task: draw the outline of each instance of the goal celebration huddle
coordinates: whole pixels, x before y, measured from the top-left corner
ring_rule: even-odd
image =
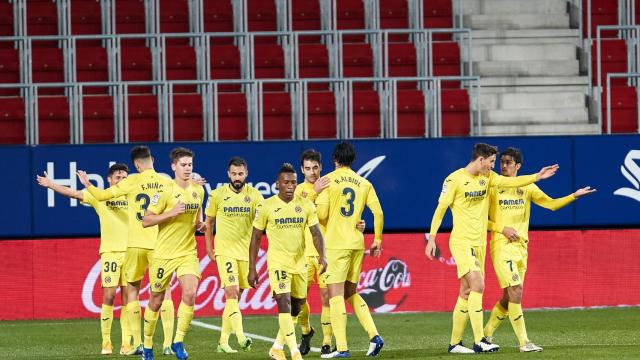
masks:
[[[45,173],[37,178],[38,183],[63,195],[77,199],[95,209],[100,221],[101,282],[103,295],[100,319],[102,339],[101,354],[115,353],[111,336],[116,292],[120,288],[122,308],[120,319],[122,337],[119,354],[154,359],[154,333],[160,319],[164,337],[161,354],[187,360],[188,331],[194,316],[194,305],[201,274],[196,248],[195,232],[205,233],[206,254],[216,263],[225,298],[220,335],[214,351],[231,354],[251,350],[253,339],[245,334],[239,300],[243,292],[263,281],[256,270],[261,239],[265,233],[268,245],[266,250],[268,277],[278,316],[272,332],[275,340],[267,355],[272,359],[286,359],[285,346],[291,359],[299,359],[310,352],[313,336],[321,331],[321,358],[347,358],[352,356],[347,339],[347,302],[367,335],[367,356],[379,356],[385,344],[366,303],[357,290],[365,254],[379,258],[382,252],[383,210],[373,185],[351,168],[357,152],[351,143],[341,142],[336,145],[331,156],[334,170],[323,175],[321,154],[311,148],[300,155],[299,168],[305,179],[299,178],[295,167],[287,162],[272,170],[278,192],[267,199],[247,182],[250,166],[242,157],[230,158],[226,170],[229,182],[205,196],[204,179],[192,178],[196,156],[190,149],[177,147],[169,155],[173,179],[156,172],[150,148],[136,145],[130,152],[136,173],[131,173],[127,165],[118,162],[108,168],[108,189],[93,186],[84,170],[76,174],[86,189],[79,191],[54,183]],[[453,224],[449,247],[456,266],[460,288],[453,312],[452,331],[448,351],[452,353],[493,352],[499,350],[492,335],[504,319],[509,319],[521,352],[543,351],[527,337],[521,301],[527,264],[528,228],[531,202],[553,211],[595,191],[588,186],[562,198],[552,199],[533,183],[554,176],[559,165],[546,166],[534,175],[517,176],[524,156],[516,147],[500,151],[488,144],[475,144],[469,164],[446,177],[440,190],[440,196],[432,218],[425,251],[429,260],[439,256],[437,233],[447,209],[451,209]],[[504,296],[494,306],[486,326],[482,314],[487,231],[491,232],[490,256]],[[317,283],[321,299],[320,328],[311,325],[308,290]],[[361,219],[365,206],[373,213],[373,242],[365,244],[363,233],[367,224]],[[149,276],[150,298],[143,310],[138,299],[145,271]],[[176,319],[170,284],[175,273],[179,284],[181,296]],[[467,348],[461,341],[467,323],[471,324],[473,344]],[[500,175],[492,171],[496,161],[500,162]],[[301,329],[301,339],[296,338],[296,326]]]

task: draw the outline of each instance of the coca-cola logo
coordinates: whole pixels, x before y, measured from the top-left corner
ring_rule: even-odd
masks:
[[[210,306],[216,311],[222,311],[224,307],[224,290],[221,286],[221,282],[216,270],[216,265],[205,255],[200,261],[200,270],[202,274],[202,278],[197,289],[195,309],[197,311]],[[271,310],[277,305],[273,299],[268,279],[266,252],[261,248],[256,266],[259,276],[259,285],[257,289],[249,289],[243,292],[238,304],[242,310]],[[102,297],[100,280],[101,262],[98,260],[88,273],[83,284],[82,293],[82,302],[85,308],[90,312],[98,314],[101,312],[101,303]],[[140,304],[144,307],[148,304],[150,284],[144,281],[140,293]],[[176,290],[179,285],[174,275],[170,284],[172,290]],[[118,305],[114,310],[120,310]]]
[[[403,289],[408,289],[411,285],[411,277],[407,263],[396,258],[390,258],[384,267],[380,267],[368,270],[360,274],[360,280],[358,286],[358,291],[368,304],[376,312],[391,312],[401,305],[408,295]]]

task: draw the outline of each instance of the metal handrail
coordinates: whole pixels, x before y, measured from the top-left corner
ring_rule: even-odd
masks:
[[[608,73],[606,81],[607,112],[607,123],[606,130],[607,134],[612,134],[612,121],[611,116],[612,112],[611,107],[611,80],[615,78],[627,78],[640,79],[640,73]],[[638,81],[636,81],[636,97],[637,109],[640,109],[640,90],[638,85]],[[640,133],[640,110],[637,113],[637,132]]]

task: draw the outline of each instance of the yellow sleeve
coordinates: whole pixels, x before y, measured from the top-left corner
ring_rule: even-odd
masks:
[[[384,216],[380,202],[376,192],[372,185],[367,195],[367,199],[366,203],[368,207],[372,213],[374,218],[374,241],[378,242],[378,243],[382,241],[382,236],[384,220]]]
[[[216,196],[218,192],[214,190],[209,196],[205,211],[205,215],[208,217],[215,218],[217,213],[217,200]]]
[[[449,176],[444,180],[442,188],[441,193],[439,197],[438,204],[436,208],[432,217],[430,228],[430,235],[432,238],[436,236],[442,221],[446,213],[447,208],[452,204],[455,198],[457,183],[453,176]]]
[[[489,178],[489,182],[490,186],[499,187],[522,187],[533,183],[537,181],[537,176],[536,174],[512,177],[501,176],[491,170]]]
[[[312,202],[306,199],[305,200],[305,206],[307,209],[308,214],[307,221],[307,226],[310,227],[319,224],[319,222],[316,209]]]
[[[532,202],[537,205],[553,211],[557,210],[567,205],[576,200],[573,194],[560,198],[556,199],[551,198],[538,187],[534,185],[532,193]]]
[[[504,229],[504,225],[493,222],[495,221],[489,220],[488,223],[488,231],[500,233],[502,233]]]
[[[317,197],[315,202],[317,210],[317,214],[318,218],[321,223],[325,224],[328,218],[329,214],[329,188],[325,188]]]
[[[147,210],[157,215],[163,213],[167,205],[167,200],[173,195],[173,191],[165,191],[161,193],[156,194],[151,198],[150,204]]]
[[[253,223],[253,227],[259,230],[265,230],[267,222],[268,216],[268,209],[264,202],[264,201],[257,205],[255,212],[255,217]]]
[[[99,201],[108,200],[112,198],[121,196],[128,193],[133,181],[132,179],[135,178],[135,175],[131,175],[121,181],[117,184],[106,189],[100,189],[92,185],[86,189]]]
[[[98,204],[98,202],[95,198],[95,197],[91,195],[91,194],[87,189],[83,189],[85,190],[82,190],[83,198],[81,202],[82,203],[87,204],[89,205],[95,209]]]

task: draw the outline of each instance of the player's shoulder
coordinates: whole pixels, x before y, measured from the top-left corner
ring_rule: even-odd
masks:
[[[315,207],[315,206],[312,201],[307,198],[308,197],[303,197],[302,195],[296,194],[294,200],[306,207]]]
[[[92,206],[93,207],[95,207],[95,204],[98,202],[96,198],[85,188],[86,189],[81,190],[81,192],[83,196],[82,203],[88,204]]]
[[[464,171],[463,167],[452,172],[448,175],[445,178],[444,182],[447,183],[454,183],[458,181],[464,175],[463,171]]]
[[[205,197],[204,196],[205,191],[203,186],[192,182],[190,184],[190,189],[196,192],[199,197],[201,198]]]
[[[261,192],[251,185],[249,184],[245,184],[244,187],[245,187],[244,191],[251,197],[263,197]]]

